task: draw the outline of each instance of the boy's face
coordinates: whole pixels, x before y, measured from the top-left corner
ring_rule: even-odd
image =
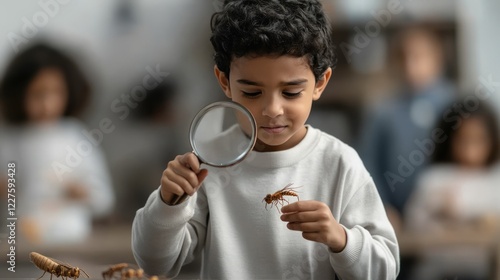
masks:
[[[299,143],[304,137],[306,133],[305,123],[309,115],[313,101],[319,99],[330,78],[332,70],[328,68],[323,77],[316,83],[313,73],[310,68],[305,57],[278,56],[274,57],[269,56],[249,57],[233,58],[230,68],[230,79],[215,66],[215,74],[223,90],[228,97],[247,108],[254,115],[257,125],[258,133],[258,139],[255,149],[259,151],[276,151],[288,149]]]

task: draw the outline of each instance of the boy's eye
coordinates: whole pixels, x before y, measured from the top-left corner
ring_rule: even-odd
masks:
[[[261,93],[260,91],[252,92],[248,92],[242,91],[243,95],[245,95],[247,97],[256,97],[260,95]]]
[[[287,98],[292,98],[299,97],[302,93],[302,91],[298,91],[300,92],[282,92],[283,95]]]

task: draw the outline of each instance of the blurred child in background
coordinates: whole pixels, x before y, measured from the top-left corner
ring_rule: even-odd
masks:
[[[478,231],[491,229],[496,217],[500,217],[500,205],[498,201],[500,194],[499,138],[497,120],[491,109],[484,104],[458,103],[453,108],[463,108],[463,112],[451,109],[445,112],[444,117],[437,128],[443,131],[443,143],[437,143],[433,160],[429,168],[420,177],[414,194],[411,198],[407,210],[407,225],[410,230],[428,234],[434,234],[438,232],[453,232],[460,228],[467,227]],[[474,276],[474,279],[483,279],[488,271],[488,266],[487,252],[481,248],[461,248],[437,249],[429,253],[426,259],[417,271],[418,279],[443,279],[443,274],[454,275]]]
[[[397,58],[397,68],[396,77],[401,73],[402,84],[396,96],[384,100],[368,114],[361,134],[359,152],[368,170],[372,175],[385,206],[389,217],[397,232],[402,223],[401,219],[408,198],[411,194],[414,187],[416,177],[428,162],[428,158],[418,159],[419,164],[411,164],[410,153],[419,147],[414,142],[430,137],[433,126],[439,117],[439,113],[454,99],[455,86],[445,77],[445,53],[443,43],[436,32],[424,25],[416,25],[401,30],[395,40],[397,46],[394,54]]]
[[[92,218],[108,214],[113,207],[114,197],[104,158],[99,148],[97,137],[83,127],[81,123],[73,117],[80,113],[89,96],[90,87],[82,72],[68,56],[49,46],[42,44],[36,44],[18,54],[7,67],[0,85],[0,109],[5,123],[0,128],[0,161],[6,173],[8,162],[16,162],[16,214],[19,219],[19,231],[23,237],[32,242],[43,244],[61,244],[81,241],[90,233]],[[0,174],[1,178],[8,174]]]

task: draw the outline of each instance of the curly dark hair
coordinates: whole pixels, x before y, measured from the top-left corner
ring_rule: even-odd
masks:
[[[316,0],[225,0],[222,11],[214,14],[211,20],[212,35],[210,40],[215,50],[214,60],[218,68],[229,77],[231,59],[251,55],[259,56],[270,55],[288,55],[296,57],[307,56],[309,64],[316,80],[320,79],[328,67],[334,68],[337,62],[337,58],[335,54],[335,48],[332,41],[330,25],[323,11],[320,3]]]
[[[55,68],[61,71],[64,76],[68,92],[68,100],[64,114],[64,116],[76,116],[81,112],[88,101],[90,93],[90,85],[82,72],[73,60],[58,50],[50,46],[43,43],[37,43],[26,49],[20,53],[10,62],[5,71],[5,75],[0,82],[0,108],[6,122],[14,124],[21,124],[27,122],[28,120],[24,104],[26,95],[27,87],[40,71],[49,68]]]
[[[498,162],[500,155],[500,138],[499,127],[496,115],[493,109],[484,102],[479,102],[477,106],[473,106],[473,110],[467,110],[470,104],[466,104],[466,101],[459,101],[449,106],[449,108],[456,107],[464,108],[464,112],[453,111],[448,109],[442,114],[447,116],[440,120],[436,127],[442,130],[443,134],[447,136],[445,141],[441,143],[437,143],[432,160],[433,163],[454,163],[455,161],[453,155],[451,142],[455,136],[463,121],[469,119],[478,118],[482,119],[485,124],[492,143],[492,144],[490,153],[485,165],[490,166]]]

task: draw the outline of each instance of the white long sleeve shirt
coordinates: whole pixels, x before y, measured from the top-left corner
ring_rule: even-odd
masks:
[[[241,163],[230,168],[209,168],[209,174],[199,191],[185,202],[175,206],[169,206],[162,201],[158,190],[154,191],[143,208],[137,211],[132,230],[132,240],[133,252],[137,262],[147,273],[165,275],[172,277],[178,274],[183,264],[189,263],[198,254],[203,253],[201,279],[334,279],[335,275],[341,279],[395,279],[399,269],[399,252],[396,238],[372,179],[354,150],[334,137],[308,126],[308,131],[304,139],[296,146],[288,150],[273,152],[253,152]],[[306,240],[302,237],[301,232],[288,230],[276,209],[265,209],[264,197],[290,183],[297,188],[301,200],[318,200],[328,205],[335,219],[347,229],[347,245],[341,253],[334,253],[323,244]],[[289,202],[297,201],[295,197],[286,197]]]
[[[34,239],[44,244],[69,244],[83,241],[91,232],[92,218],[108,215],[112,210],[115,200],[114,194],[104,157],[98,144],[94,144],[84,135],[84,131],[90,131],[75,119],[66,118],[52,124],[30,124],[23,126],[0,127],[0,163],[4,169],[0,173],[0,179],[6,176],[7,162],[16,162],[16,192],[17,208],[20,221],[29,221],[40,235]],[[87,198],[82,201],[76,201],[68,200],[66,196],[67,185],[74,182],[79,184],[87,194]]]

